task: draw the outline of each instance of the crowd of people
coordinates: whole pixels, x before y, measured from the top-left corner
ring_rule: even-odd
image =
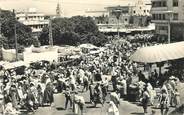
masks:
[[[39,107],[48,106],[52,106],[54,99],[54,93],[62,93],[65,97],[65,105],[64,109],[68,109],[68,103],[72,109],[73,107],[73,112],[77,114],[84,114],[85,98],[79,94],[85,92],[89,92],[90,102],[96,107],[99,103],[103,107],[106,102],[109,101],[109,106],[107,111],[108,115],[119,115],[119,106],[121,98],[127,100],[134,97],[128,96],[133,89],[137,88],[138,92],[134,94],[138,99],[134,101],[139,101],[143,107],[144,113],[148,113],[147,109],[149,105],[153,105],[155,97],[159,94],[159,106],[161,110],[162,115],[166,114],[170,106],[179,106],[180,104],[179,94],[177,89],[178,79],[171,74],[166,73],[167,79],[160,83],[159,80],[159,75],[157,71],[158,70],[154,70],[151,75],[144,75],[142,67],[139,67],[138,63],[129,60],[130,55],[138,48],[144,45],[141,43],[131,43],[125,39],[116,39],[111,40],[108,46],[105,47],[104,51],[96,54],[90,55],[83,55],[79,64],[75,66],[74,65],[58,66],[56,62],[49,64],[43,63],[43,68],[39,70],[34,69],[30,67],[26,68],[23,75],[17,75],[15,71],[4,70],[5,74],[3,77],[3,82],[4,86],[3,90],[4,98],[4,112],[7,113],[18,114],[20,109],[25,109],[28,111],[34,112]],[[160,87],[160,93],[156,92],[155,88],[157,88]],[[106,97],[110,94],[110,100]],[[154,43],[145,43],[150,45]]]

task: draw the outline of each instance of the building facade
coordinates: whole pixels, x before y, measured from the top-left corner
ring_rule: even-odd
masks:
[[[182,31],[181,27],[182,28],[184,29],[183,22],[184,24],[184,0],[151,0],[152,4],[151,12],[152,16],[152,22],[155,23],[156,27],[156,34],[157,34],[159,38],[163,40],[168,38],[169,29],[170,27],[171,39],[171,40],[176,39],[182,40],[184,37],[184,31],[176,32],[177,28],[180,28]],[[180,36],[177,38],[175,37]]]
[[[96,23],[97,22],[99,29],[117,29],[118,27],[117,25],[119,24],[119,28],[121,29],[141,27],[144,27],[149,25],[149,23],[151,20],[150,16],[151,16],[150,12],[151,8],[151,1],[140,0],[136,0],[133,4],[130,4],[123,6],[120,5],[118,6],[105,7],[106,13],[106,15],[104,16],[100,16],[95,18]],[[119,17],[117,16],[118,14],[119,16]]]
[[[17,20],[25,25],[29,26],[30,27],[31,27],[33,33],[38,33],[42,31],[43,27],[47,26],[49,24],[49,20],[48,20],[44,18],[46,16],[42,13],[37,12],[35,8],[31,8],[27,11],[20,12],[16,12],[16,16]]]
[[[146,2],[143,0],[137,0],[137,3],[136,1],[132,8],[132,15],[135,16],[150,16],[151,4],[151,2]]]
[[[129,24],[130,19],[132,10],[130,6],[115,6],[111,7],[106,7],[106,9],[108,13],[108,23],[111,24],[117,24],[118,22],[119,21],[119,24],[121,25],[125,25]],[[118,15],[119,15],[119,20],[118,19],[117,16]],[[117,12],[118,9],[120,11]],[[119,12],[121,14],[117,14]]]

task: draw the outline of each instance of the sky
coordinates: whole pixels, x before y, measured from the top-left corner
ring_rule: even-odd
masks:
[[[52,14],[54,15],[56,11],[56,7],[58,2],[60,3],[61,7],[62,15],[66,17],[68,17],[76,15],[85,15],[85,11],[90,10],[95,10],[100,11],[104,10],[104,7],[118,5],[124,5],[133,4],[133,3],[138,0],[0,0],[0,8],[2,9],[11,10],[13,9],[21,11],[21,10],[25,10],[29,8],[35,8],[38,10],[36,11],[42,12],[46,14]],[[145,0],[147,1],[149,0]]]

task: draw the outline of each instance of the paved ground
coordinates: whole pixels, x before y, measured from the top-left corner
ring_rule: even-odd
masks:
[[[65,110],[63,110],[64,104],[64,100],[65,102],[64,96],[62,94],[59,94],[55,95],[55,105],[51,107],[48,107],[40,108],[32,115],[73,115],[71,109]],[[143,110],[141,106],[138,106],[134,103],[129,103],[131,102],[121,100],[120,107],[119,106],[120,115],[143,115]],[[93,105],[89,103],[88,103],[87,103],[85,109],[85,114],[83,115],[106,115],[107,107],[108,107],[108,103],[105,104],[103,108],[101,105],[97,105],[97,108],[92,108]],[[89,101],[88,96],[90,95],[87,93],[83,93],[85,94],[81,94],[86,97],[85,98],[87,102]],[[155,109],[156,111],[156,115],[159,115],[160,112],[159,109]],[[152,108],[150,106],[148,112],[151,113]]]
[[[41,107],[34,113],[30,113],[28,114],[35,115],[75,115],[72,113],[72,109],[64,110],[63,107],[64,109],[65,98],[63,94],[54,94],[55,102],[52,107]],[[137,105],[136,103],[132,103],[127,101],[121,100],[120,107],[119,106],[120,115],[144,115],[142,107]],[[81,94],[83,96],[84,96],[86,103],[85,111],[84,115],[106,115],[107,107],[108,107],[108,103],[105,103],[104,107],[100,106],[102,105],[97,105],[97,108],[94,108],[92,107],[93,105],[89,103],[89,92],[86,92]],[[184,86],[184,84],[180,84],[179,90],[181,95],[181,99],[183,103],[184,101],[183,99],[184,95],[184,88],[181,86]],[[149,108],[148,112],[151,113],[151,110],[155,110],[156,111],[156,115],[160,115],[160,110],[158,109],[154,109],[153,107],[149,107]],[[172,108],[171,107],[170,112],[174,110],[174,108]],[[27,115],[27,113],[23,114],[20,115]],[[150,115],[149,113],[148,115]],[[108,100],[108,97],[107,98]]]

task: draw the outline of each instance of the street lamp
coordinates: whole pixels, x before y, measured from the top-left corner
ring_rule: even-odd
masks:
[[[173,12],[174,11],[166,11],[166,13],[168,16],[168,43],[172,42],[171,41],[171,20]]]
[[[117,25],[118,27],[117,28],[118,38],[120,38],[119,29],[120,29],[119,25],[120,26],[119,24],[120,18],[122,11],[120,8],[118,8],[114,10],[113,13],[116,17],[117,21]]]

